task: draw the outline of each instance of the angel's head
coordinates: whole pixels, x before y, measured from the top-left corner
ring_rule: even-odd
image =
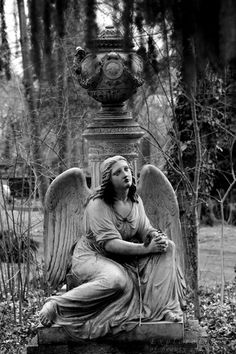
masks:
[[[132,168],[128,161],[122,156],[118,155],[109,158],[104,161],[101,166],[102,181],[100,187],[93,197],[98,197],[102,198],[107,204],[112,205],[114,202],[116,194],[116,184],[121,182],[125,185],[128,190],[128,196],[133,202],[137,202],[138,198],[136,191],[136,186]],[[120,169],[126,171],[126,176],[122,179],[118,176]]]

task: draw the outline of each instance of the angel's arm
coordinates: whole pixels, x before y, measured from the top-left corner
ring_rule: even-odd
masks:
[[[153,238],[150,242],[150,243],[146,245],[143,243],[134,243],[123,240],[117,239],[110,240],[106,242],[104,248],[105,246],[106,251],[115,254],[123,255],[128,256],[142,256],[153,253],[159,253],[163,251],[163,245],[158,242],[156,238]]]

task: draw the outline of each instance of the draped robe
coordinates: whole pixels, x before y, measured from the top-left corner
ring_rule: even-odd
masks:
[[[133,202],[130,212],[125,219],[112,208],[99,198],[90,201],[86,208],[84,217],[85,233],[77,242],[73,251],[71,272],[74,277],[75,287],[62,295],[49,298],[48,300],[53,300],[56,314],[54,323],[61,325],[74,340],[85,339],[91,339],[108,335],[114,335],[124,330],[131,330],[141,322],[150,321],[160,321],[170,311],[181,315],[180,299],[183,295],[184,283],[181,272],[176,266],[175,255],[175,244],[169,239],[167,251],[163,253],[144,256],[126,256],[116,255],[106,252],[104,245],[108,240],[121,239],[130,242],[143,243],[147,235],[155,229],[150,223],[145,213],[142,201],[139,196],[138,202]]]

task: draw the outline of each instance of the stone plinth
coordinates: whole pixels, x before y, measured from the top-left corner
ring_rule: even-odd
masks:
[[[208,353],[208,343],[206,334],[203,328],[199,326],[198,321],[190,321],[185,325],[182,323],[172,323],[171,322],[158,322],[144,323],[129,332],[123,332],[116,336],[110,337],[106,337],[95,340],[81,340],[81,342],[73,342],[63,329],[62,327],[57,326],[53,326],[49,328],[39,327],[37,335],[27,349],[27,354],[76,354],[152,354],[175,354],[179,353],[192,354],[199,354]]]
[[[101,163],[107,158],[114,155],[122,155],[131,163],[134,173],[136,179],[137,177],[137,169],[136,162],[138,157],[140,140],[144,133],[138,124],[132,117],[131,113],[121,109],[115,111],[114,107],[110,107],[110,109],[104,110],[97,114],[93,121],[86,129],[82,135],[88,140],[88,158],[91,171],[92,181],[92,187],[99,186],[101,177],[100,168]]]
[[[125,333],[125,326],[123,332],[116,336],[111,337],[106,337],[106,341],[110,340],[114,341],[115,340],[121,342],[131,342],[135,341],[144,342],[152,342],[158,339],[179,340],[183,340],[184,336],[184,327],[183,323],[172,323],[164,321],[160,322],[151,322],[143,323],[137,326],[134,330]],[[41,327],[38,328],[38,344],[50,344],[67,343],[71,341],[71,338],[67,334],[62,327],[58,326],[53,326],[49,328]]]

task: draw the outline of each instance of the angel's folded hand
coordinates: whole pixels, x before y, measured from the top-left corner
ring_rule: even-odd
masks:
[[[154,242],[158,242],[162,241],[162,236],[159,234],[155,234],[151,237],[156,241]]]
[[[158,235],[162,237],[167,238],[167,237],[166,233],[159,229],[158,229],[153,233],[156,235]]]
[[[153,238],[157,241],[162,241],[164,239],[165,241],[167,237],[163,232],[159,231],[156,231],[156,232],[152,234]]]
[[[155,238],[155,242],[158,244],[163,245],[167,245],[167,241],[168,242],[166,238],[161,238],[163,237],[159,238]]]

